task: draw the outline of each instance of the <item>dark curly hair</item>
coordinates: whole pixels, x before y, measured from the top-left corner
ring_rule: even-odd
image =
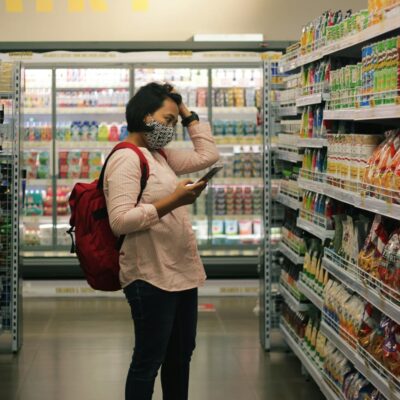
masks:
[[[173,90],[172,85],[166,84],[162,85],[154,82],[141,87],[135,95],[131,98],[126,107],[126,115],[127,127],[129,132],[138,132],[151,131],[152,129],[147,126],[144,122],[146,116],[153,113],[162,107],[163,102],[168,98],[174,101],[179,106],[182,102],[182,98],[179,94],[170,92]]]

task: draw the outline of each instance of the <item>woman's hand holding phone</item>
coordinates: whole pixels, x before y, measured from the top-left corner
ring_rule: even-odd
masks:
[[[193,204],[207,186],[207,182],[202,181],[194,183],[191,179],[186,179],[180,182],[179,182],[175,191],[174,194],[177,198],[178,204],[182,205],[186,205]]]

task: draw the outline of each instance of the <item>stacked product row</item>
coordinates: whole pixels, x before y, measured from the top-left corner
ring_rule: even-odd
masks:
[[[341,69],[331,72],[330,81],[330,90],[331,94],[330,109],[341,109],[376,106],[396,104],[397,99],[399,95],[400,75],[400,41],[398,36],[366,46],[362,51],[362,58],[361,62],[355,65],[349,65]]]

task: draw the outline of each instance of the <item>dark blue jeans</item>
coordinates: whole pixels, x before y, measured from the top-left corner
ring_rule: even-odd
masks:
[[[138,280],[132,283],[123,290],[130,305],[134,324],[135,338],[135,345],[132,359],[127,378],[125,396],[125,400],[151,400],[158,371],[161,365],[161,381],[163,393],[163,400],[188,400],[189,368],[191,358],[195,345],[197,322],[197,289],[193,289],[179,292],[168,292],[160,289],[146,282]]]

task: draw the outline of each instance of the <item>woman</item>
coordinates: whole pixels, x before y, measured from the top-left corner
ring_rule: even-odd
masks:
[[[188,398],[189,365],[195,345],[197,318],[197,288],[204,283],[206,277],[199,254],[188,211],[184,206],[193,203],[206,187],[205,182],[189,185],[190,180],[177,181],[177,175],[190,173],[207,168],[220,158],[208,124],[199,122],[197,115],[189,111],[182,101],[181,96],[173,91],[171,86],[152,83],[141,88],[129,102],[126,111],[129,135],[127,141],[140,147],[149,163],[150,175],[139,204],[135,207],[140,190],[141,171],[138,156],[130,149],[118,150],[110,159],[106,169],[104,189],[111,227],[116,236],[126,235],[120,254],[120,280],[131,309],[135,334],[135,347],[126,383],[125,400],[151,400],[153,392],[155,379],[161,365],[161,380],[164,400],[184,400]],[[195,150],[164,149],[164,155],[157,151],[167,145],[174,137],[179,114],[187,127]]]

